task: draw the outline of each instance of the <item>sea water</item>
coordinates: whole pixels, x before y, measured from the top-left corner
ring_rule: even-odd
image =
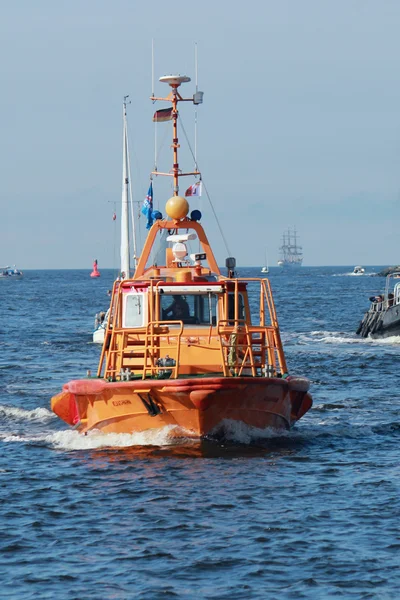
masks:
[[[80,436],[50,412],[50,398],[70,379],[84,377],[88,369],[95,373],[101,348],[91,342],[95,313],[107,307],[114,272],[103,270],[100,279],[91,279],[88,271],[26,271],[22,280],[0,281],[0,486],[0,597],[7,599],[96,599],[103,600],[191,598],[218,599],[289,599],[362,598],[394,599],[399,597],[400,431],[399,353],[400,337],[381,340],[359,339],[354,333],[372,294],[383,292],[384,279],[368,276],[377,268],[368,268],[365,276],[351,277],[352,267],[304,268],[292,273],[272,268],[270,275],[290,373],[310,377],[314,405],[292,431],[281,434],[270,431],[261,432],[230,424],[225,441],[200,447],[192,441],[174,443],[167,429],[157,433]],[[260,269],[239,269],[241,276],[261,276]]]

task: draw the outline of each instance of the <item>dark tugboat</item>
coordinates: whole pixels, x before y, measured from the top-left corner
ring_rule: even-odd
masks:
[[[364,338],[369,335],[373,338],[380,338],[400,335],[400,270],[387,275],[386,280],[385,293],[381,295],[370,297],[371,304],[359,325],[356,334]]]

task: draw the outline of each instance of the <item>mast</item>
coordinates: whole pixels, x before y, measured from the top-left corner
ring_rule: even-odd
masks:
[[[130,201],[128,206],[130,211],[131,218],[132,234],[133,248],[133,252],[134,268],[136,269],[138,263],[137,248],[136,231],[134,211],[134,206],[132,190],[132,181],[130,164],[129,141],[128,136],[128,132],[126,132],[127,159],[128,170],[129,188],[129,197]]]
[[[203,99],[203,93],[197,90],[193,97],[189,98],[183,98],[178,91],[179,86],[183,83],[190,82],[190,77],[178,75],[164,76],[160,78],[160,82],[167,83],[171,88],[170,94],[166,97],[161,97],[151,96],[151,100],[155,100],[171,102],[172,106],[171,116],[173,124],[173,137],[171,147],[173,151],[173,167],[170,173],[160,172],[155,169],[152,173],[154,175],[173,176],[173,196],[179,196],[179,177],[191,175],[197,176],[201,174],[197,167],[197,162],[195,165],[195,170],[191,172],[181,172],[178,160],[178,150],[180,146],[178,140],[178,102],[191,102],[196,105],[202,103]]]
[[[121,271],[121,277],[124,279],[129,277],[130,267],[129,244],[129,188],[128,165],[127,125],[126,114],[126,108],[128,96],[124,96],[123,107],[123,162],[122,185],[122,196],[121,219],[121,245],[120,249]]]

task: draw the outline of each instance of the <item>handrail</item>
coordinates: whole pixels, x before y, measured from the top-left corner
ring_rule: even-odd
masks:
[[[158,350],[159,355],[162,348],[169,348],[170,344],[169,341],[166,346],[156,345],[154,344],[155,340],[160,340],[161,337],[165,337],[169,340],[170,337],[177,337],[176,348],[176,357],[172,357],[175,361],[175,366],[168,366],[167,368],[172,370],[174,374],[173,378],[178,378],[179,372],[179,365],[181,342],[181,338],[183,331],[183,323],[181,320],[169,321],[156,321],[151,321],[147,324],[145,338],[144,354],[142,379],[145,379],[149,369],[152,377],[154,372],[157,372],[167,369],[165,365],[158,365],[154,362],[155,354],[154,349]],[[169,328],[172,325],[179,325],[179,330],[170,331]],[[155,330],[164,326],[168,329],[161,332]],[[148,365],[148,359],[150,359],[150,365]]]
[[[118,290],[120,284],[120,280],[116,280],[113,285],[110,307],[109,308],[109,317],[107,321],[107,324],[104,335],[104,340],[103,344],[97,372],[97,377],[101,377],[101,373],[106,353],[111,345],[114,329],[114,322],[118,322],[119,313],[121,308],[121,303],[117,301],[120,295],[121,297],[120,290],[116,291]]]
[[[220,349],[224,376],[241,376],[244,369],[251,369],[252,377],[275,374],[282,374],[286,372],[286,362],[281,360],[281,354],[280,339],[275,328],[271,326],[257,326],[249,325],[242,319],[219,320],[217,331],[220,341]],[[256,333],[259,337],[255,338]]]
[[[271,286],[268,278],[222,278],[223,284],[229,293],[234,293],[234,315],[229,314],[229,301],[224,301],[225,311],[224,318],[217,321],[216,326],[224,376],[240,376],[247,368],[253,377],[274,373],[281,374],[287,373],[287,367],[282,345]],[[178,378],[182,337],[184,330],[184,321],[164,321],[158,319],[160,311],[160,299],[159,288],[164,282],[160,280],[151,280],[149,285],[148,322],[142,327],[128,328],[122,327],[122,310],[123,294],[120,280],[114,283],[110,308],[110,318],[107,325],[97,376],[100,377],[104,367],[104,377],[116,377],[121,367],[131,364],[136,376],[141,374],[143,379],[157,375],[160,371],[166,369],[166,365],[157,364],[163,350],[169,350],[176,364],[168,367],[173,378]],[[239,297],[241,293],[240,285],[242,283],[258,282],[260,286],[259,325],[252,325],[239,317]],[[208,334],[209,342],[215,326],[210,323]],[[131,349],[139,345],[141,350]],[[267,309],[269,314],[268,325],[267,320]],[[175,326],[172,332],[170,326]],[[161,343],[163,337],[165,342]]]

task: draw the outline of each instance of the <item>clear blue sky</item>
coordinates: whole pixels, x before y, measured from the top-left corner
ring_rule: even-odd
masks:
[[[198,149],[199,164],[230,249],[240,265],[261,265],[267,249],[270,264],[276,264],[281,236],[287,226],[296,226],[304,248],[304,265],[400,264],[398,229],[400,221],[400,2],[396,0],[263,0],[238,3],[205,0],[201,3],[119,0],[71,0],[67,2],[18,0],[2,4],[0,47],[2,58],[0,108],[2,142],[0,146],[1,174],[0,266],[11,263],[23,268],[90,268],[95,257],[101,267],[118,267],[118,231],[112,220],[114,201],[118,211],[121,197],[122,99],[126,93],[132,97],[129,113],[133,188],[136,201],[146,195],[154,158],[151,89],[151,39],[155,44],[155,76],[179,72],[194,77],[194,43],[198,44],[199,88],[204,91],[204,104],[199,108]],[[200,203],[209,236],[221,264],[227,254],[204,197]],[[192,113],[185,105],[182,115],[186,129],[193,133]],[[156,202],[161,208],[170,193],[158,193],[156,182]],[[159,143],[169,124],[160,124]],[[188,85],[185,91],[191,95],[194,86]],[[181,166],[192,169],[191,161]]]

